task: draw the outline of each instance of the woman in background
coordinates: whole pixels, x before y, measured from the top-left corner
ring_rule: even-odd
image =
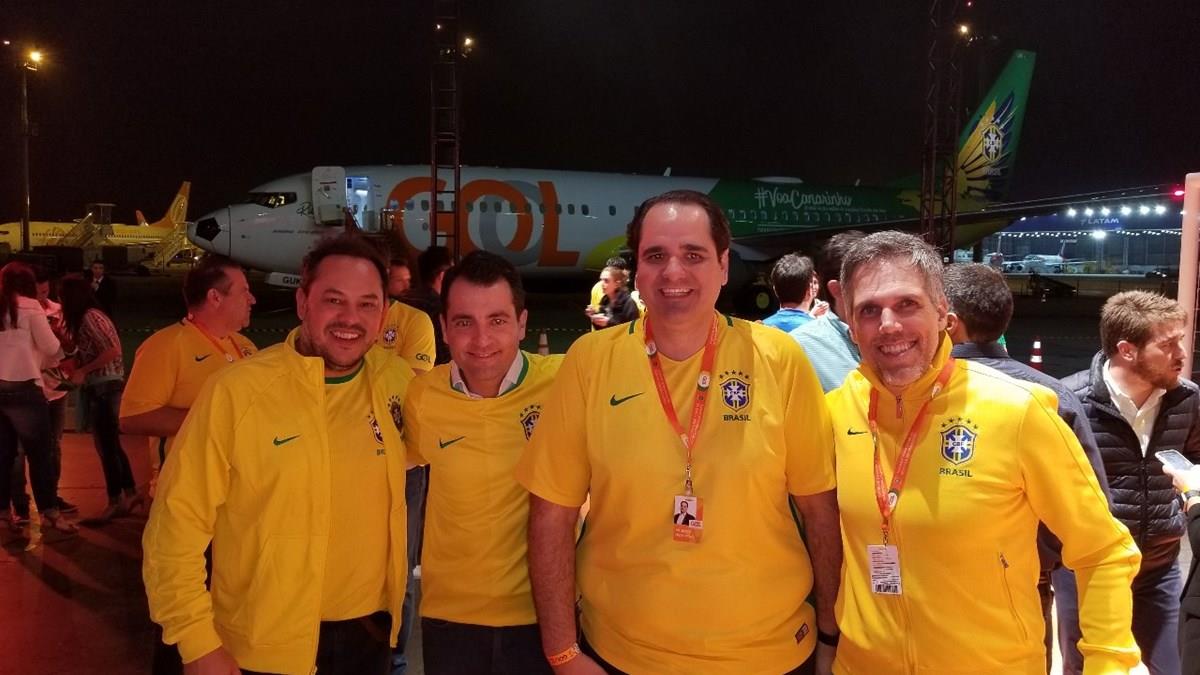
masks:
[[[75,363],[71,376],[73,382],[82,385],[91,399],[91,422],[95,446],[100,458],[105,479],[109,504],[94,521],[104,522],[129,513],[143,504],[143,499],[137,492],[129,460],[120,442],[119,411],[124,382],[124,370],[120,340],[113,322],[98,306],[89,282],[79,275],[68,275],[61,280],[60,294],[66,331],[74,347]]]
[[[48,405],[41,387],[41,372],[45,363],[60,355],[60,342],[51,329],[45,311],[38,302],[35,276],[31,268],[21,262],[11,262],[0,271],[0,489],[7,504],[11,487],[11,474],[18,445],[24,448],[30,470],[34,499],[40,513],[43,531],[75,532],[78,527],[60,512],[57,491],[57,483],[50,446],[52,432]],[[10,522],[10,529],[19,530],[19,523],[14,520]]]

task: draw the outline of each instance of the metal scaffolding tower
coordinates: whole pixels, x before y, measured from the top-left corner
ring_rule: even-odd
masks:
[[[927,90],[925,103],[920,214],[922,232],[925,239],[940,250],[945,260],[952,260],[957,211],[957,134],[961,121],[961,77],[959,61],[959,46],[963,42],[957,23],[960,0],[931,0],[928,14],[930,41],[927,57]]]
[[[434,18],[434,57],[431,72],[430,154],[431,160],[431,246],[443,245],[449,248],[453,262],[459,260],[461,251],[460,238],[462,231],[459,204],[461,180],[461,143],[460,126],[461,118],[460,75],[462,54],[460,28],[460,9],[458,0],[433,0]],[[441,224],[450,222],[450,228],[443,231]]]

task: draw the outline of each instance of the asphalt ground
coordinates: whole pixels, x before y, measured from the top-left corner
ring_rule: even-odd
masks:
[[[0,531],[0,675],[34,675],[99,673],[128,674],[149,672],[154,632],[149,620],[141,577],[141,535],[146,515],[136,514],[99,527],[83,528],[76,538],[40,537],[36,527],[19,536]],[[1012,356],[1027,362],[1033,338],[1042,339],[1046,372],[1059,377],[1086,367],[1098,345],[1097,319],[1101,300],[1089,298],[1037,300],[1017,298],[1017,314],[1007,337]],[[179,275],[146,278],[122,277],[116,318],[128,363],[147,334],[182,317]],[[529,296],[529,336],[524,347],[535,350],[538,333],[545,328],[553,352],[561,352],[588,328],[582,314],[589,286],[582,284],[535,290]],[[79,505],[81,517],[100,512],[106,502],[102,475],[90,436],[68,432],[64,439],[61,496]],[[279,342],[296,323],[293,291],[269,288],[255,275],[251,282],[258,299],[248,335],[261,347]],[[140,437],[123,437],[139,485],[150,477],[147,441]],[[419,625],[413,635],[414,652],[409,674],[423,675],[419,652]],[[1185,546],[1181,565],[1189,565],[1192,552]]]

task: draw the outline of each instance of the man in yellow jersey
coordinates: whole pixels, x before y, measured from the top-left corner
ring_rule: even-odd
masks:
[[[378,341],[380,346],[388,350],[393,350],[396,355],[403,359],[418,373],[432,369],[436,347],[434,327],[431,319],[426,313],[399,300],[410,288],[412,276],[405,258],[393,258],[390,263],[388,293],[391,300]]]
[[[296,299],[301,325],[282,342],[214,375],[200,392],[168,455],[143,539],[143,573],[152,619],[163,626],[164,641],[178,644],[187,673],[382,673],[388,670],[406,583],[404,474],[406,462],[400,410],[413,372],[381,349],[373,349],[385,314],[386,261],[362,235],[346,234],[320,242],[306,257]],[[204,587],[204,549],[212,542],[211,591]]]
[[[677,190],[646,200],[629,226],[628,244],[637,253],[638,283],[648,307],[647,318],[582,337],[571,347],[546,402],[537,429],[515,473],[532,494],[529,545],[530,573],[545,654],[557,673],[661,673],[752,674],[811,673],[819,660],[824,673],[832,656],[832,647],[817,647],[819,631],[825,643],[837,642],[833,608],[841,555],[834,488],[833,433],[818,381],[799,347],[782,331],[716,314],[715,303],[728,274],[730,228],[722,210],[706,194]],[[577,550],[575,544],[576,514],[590,493],[591,509]],[[581,599],[582,633],[577,640],[575,607],[577,581]],[[791,512],[792,501],[803,517],[807,548]],[[694,516],[690,522],[674,522],[681,509]],[[808,604],[815,585],[816,608]]]
[[[916,235],[882,231],[863,238],[845,256],[841,270],[842,311],[863,358],[859,368],[827,396],[837,443],[837,488],[846,566],[836,609],[841,638],[833,671],[841,675],[900,673],[984,674],[1045,673],[1043,620],[1037,587],[1040,567],[1036,542],[1039,520],[1061,539],[1063,564],[1077,571],[1081,589],[1082,648],[1088,673],[1124,673],[1138,665],[1139,653],[1130,631],[1132,601],[1129,587],[1141,558],[1126,528],[1109,515],[1106,498],[1074,434],[1058,415],[1054,393],[1039,385],[1018,381],[976,362],[951,358],[940,255]]]
[[[486,675],[551,673],[542,651],[525,558],[529,497],[512,472],[536,423],[562,358],[520,352],[527,317],[520,275],[511,263],[494,254],[476,250],[447,272],[443,284],[443,326],[452,361],[418,378],[411,384],[405,407],[405,441],[411,456],[431,467],[422,564],[422,641],[425,672],[429,675]]]
[[[249,325],[251,308],[255,303],[243,269],[227,257],[208,253],[185,276],[182,293],[188,316],[150,335],[138,348],[121,403],[120,426],[123,433],[149,436],[152,472],[151,489],[152,494],[161,465],[177,432],[202,385],[213,374],[232,363],[256,353],[256,346],[239,332]]]

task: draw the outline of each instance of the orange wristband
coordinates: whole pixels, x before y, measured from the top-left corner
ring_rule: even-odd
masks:
[[[577,642],[573,643],[570,647],[552,656],[547,656],[548,663],[552,666],[559,666],[567,663],[582,653]]]

